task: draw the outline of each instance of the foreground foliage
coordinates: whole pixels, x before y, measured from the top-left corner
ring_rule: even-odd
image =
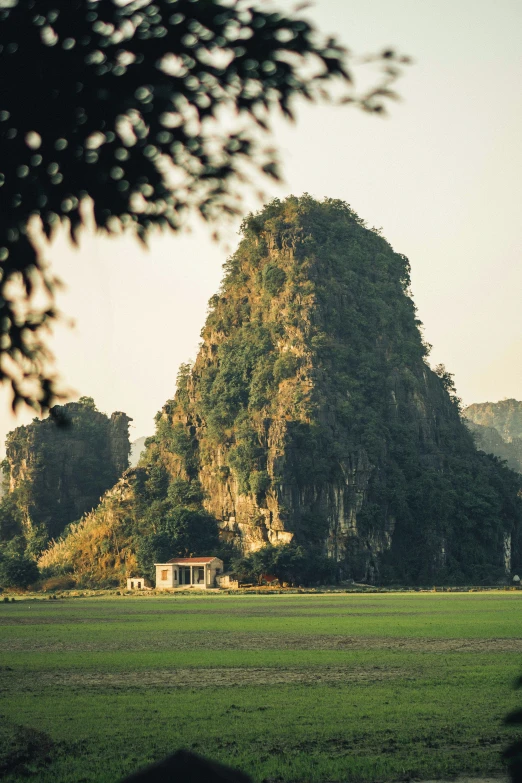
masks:
[[[56,388],[43,338],[56,313],[54,303],[55,279],[28,237],[28,220],[38,216],[48,237],[60,221],[75,242],[85,217],[86,198],[93,204],[92,219],[97,228],[110,232],[123,225],[144,241],[152,226],[179,228],[188,209],[198,211],[206,220],[238,211],[240,185],[255,172],[279,178],[279,165],[274,151],[259,140],[269,130],[270,110],[277,109],[292,118],[292,98],[299,95],[311,101],[325,99],[332,82],[343,88],[341,98],[368,111],[381,111],[393,92],[389,89],[403,60],[389,50],[379,55],[383,79],[361,96],[353,89],[349,54],[334,38],[322,39],[305,19],[244,3],[180,0],[120,2],[113,0],[73,0],[57,6],[55,0],[14,0],[0,5],[0,65],[3,79],[0,100],[0,248],[3,340],[0,346],[0,379],[10,380],[15,404],[23,400],[35,407],[48,407]]]

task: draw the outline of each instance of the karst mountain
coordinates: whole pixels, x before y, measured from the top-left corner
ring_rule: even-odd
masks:
[[[227,261],[221,290],[211,298],[200,349],[194,364],[180,367],[177,392],[157,416],[156,429],[137,468],[129,470],[98,507],[42,556],[41,565],[100,580],[120,577],[168,555],[213,553],[220,547],[243,552],[293,542],[336,563],[337,577],[383,583],[477,582],[501,578],[520,558],[520,478],[491,456],[478,451],[461,417],[451,376],[441,367],[431,370],[410,290],[410,263],[374,229],[369,229],[345,202],[329,199],[319,202],[307,195],[274,202],[244,220],[239,247]]]
[[[119,410],[110,416],[98,411],[92,397],[82,397],[79,401],[53,407],[48,417],[17,428],[8,434],[6,445],[6,456],[2,463],[4,493],[0,503],[0,558],[4,542],[9,542],[18,552],[25,548],[33,557],[51,539],[60,535],[67,526],[98,505],[103,494],[114,485],[129,465],[129,423],[133,420]]]

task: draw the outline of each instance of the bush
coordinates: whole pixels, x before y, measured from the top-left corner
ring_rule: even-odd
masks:
[[[249,477],[249,483],[252,493],[257,496],[263,496],[270,486],[271,480],[266,470],[262,470],[258,471],[253,471]]]
[[[276,265],[269,262],[264,268],[262,274],[263,285],[266,291],[272,296],[277,295],[283,286],[286,280],[286,275],[285,271]]]
[[[277,384],[284,380],[295,376],[297,369],[297,357],[292,353],[286,352],[279,357],[274,364],[273,374]]]
[[[0,562],[0,585],[3,587],[11,587],[26,588],[31,584],[37,581],[39,574],[38,568],[35,562],[21,555],[13,555],[11,556],[4,556]]]

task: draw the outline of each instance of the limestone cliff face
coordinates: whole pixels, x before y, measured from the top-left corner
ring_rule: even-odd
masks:
[[[293,540],[326,553],[339,563],[340,574],[361,579],[429,580],[444,573],[459,575],[504,569],[505,539],[513,534],[518,513],[514,486],[492,499],[502,469],[477,452],[461,420],[450,376],[430,370],[409,292],[409,262],[341,202],[327,200],[321,204],[307,197],[274,203],[244,223],[242,243],[227,264],[222,290],[212,299],[199,353],[193,368],[182,368],[176,398],[165,406],[159,418],[158,433],[149,448],[160,453],[171,474],[199,479],[206,494],[205,507],[217,518],[222,537],[245,551]]]
[[[118,478],[128,469],[131,450],[131,444],[129,438],[129,423],[133,420],[123,412],[119,411],[111,413],[108,431],[108,442],[110,458],[110,463]]]
[[[206,494],[205,506],[219,520],[223,536],[246,551],[257,549],[266,544],[288,543],[297,535],[298,539],[319,534],[326,551],[338,561],[357,550],[376,555],[390,548],[397,516],[386,506],[382,508],[381,524],[364,532],[358,522],[366,503],[372,498],[372,487],[377,475],[385,469],[382,463],[385,453],[377,455],[360,443],[349,443],[334,465],[329,465],[329,476],[316,475],[317,461],[333,462],[337,421],[324,410],[318,409],[318,419],[322,413],[327,424],[324,430],[325,454],[310,453],[307,449],[307,437],[314,423],[304,419],[266,418],[262,423],[263,430],[256,430],[264,455],[268,485],[265,491],[256,493],[242,488],[235,471],[227,468],[233,443],[206,449],[205,460],[198,475]],[[416,435],[419,465],[436,470],[443,470],[443,459],[438,447],[437,419],[441,409],[456,423],[455,413],[441,393],[440,383],[427,368],[416,381],[424,390],[426,399],[422,400],[396,379],[390,379],[390,426],[397,422],[400,415]],[[176,418],[182,424],[191,428],[193,420],[190,414]],[[196,439],[205,439],[205,424],[195,427]],[[303,462],[308,463],[309,472],[303,469]]]
[[[53,407],[50,417],[42,421],[34,420],[32,424],[15,429],[7,437],[5,466],[10,489],[22,514],[26,527],[43,528],[49,536],[56,536],[69,524],[97,505],[104,492],[113,485],[128,466],[130,448],[128,426],[131,419],[124,413],[116,412],[109,418],[97,410],[91,398],[82,398],[81,402]]]

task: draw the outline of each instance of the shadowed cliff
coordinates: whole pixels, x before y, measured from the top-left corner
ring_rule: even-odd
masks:
[[[131,420],[125,413],[115,412],[109,417],[96,409],[93,398],[83,397],[80,401],[52,408],[50,416],[42,421],[35,419],[30,425],[18,427],[8,435],[6,443],[6,458],[3,463],[5,489],[6,493],[0,505],[0,541],[20,536],[31,544],[30,548],[34,553],[50,538],[60,535],[65,527],[98,505],[101,497],[119,478],[127,468],[130,449],[128,429]]]

